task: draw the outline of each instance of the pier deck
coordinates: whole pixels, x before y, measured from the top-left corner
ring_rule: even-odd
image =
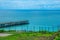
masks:
[[[28,20],[23,20],[25,21],[19,21],[13,22],[1,23],[0,24],[0,28],[4,27],[15,26],[20,25],[24,25],[29,24]]]

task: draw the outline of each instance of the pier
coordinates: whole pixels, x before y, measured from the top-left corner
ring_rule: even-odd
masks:
[[[25,25],[29,24],[29,21],[27,20],[23,20],[25,21],[19,21],[13,22],[1,23],[0,24],[0,28],[6,27],[15,26],[21,25]]]

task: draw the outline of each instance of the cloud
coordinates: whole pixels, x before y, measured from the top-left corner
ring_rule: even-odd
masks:
[[[60,8],[60,0],[52,0],[54,1],[50,0],[1,0],[3,1],[0,0],[0,9],[49,9],[56,8]]]

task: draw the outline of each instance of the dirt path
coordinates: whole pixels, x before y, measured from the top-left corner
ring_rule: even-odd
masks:
[[[3,37],[8,36],[13,34],[4,33],[0,33],[0,37]]]

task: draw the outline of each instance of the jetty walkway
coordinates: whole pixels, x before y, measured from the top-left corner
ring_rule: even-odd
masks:
[[[25,21],[20,21],[12,22],[0,23],[0,28],[12,26],[23,25],[29,24],[29,21],[27,20],[23,20]]]

